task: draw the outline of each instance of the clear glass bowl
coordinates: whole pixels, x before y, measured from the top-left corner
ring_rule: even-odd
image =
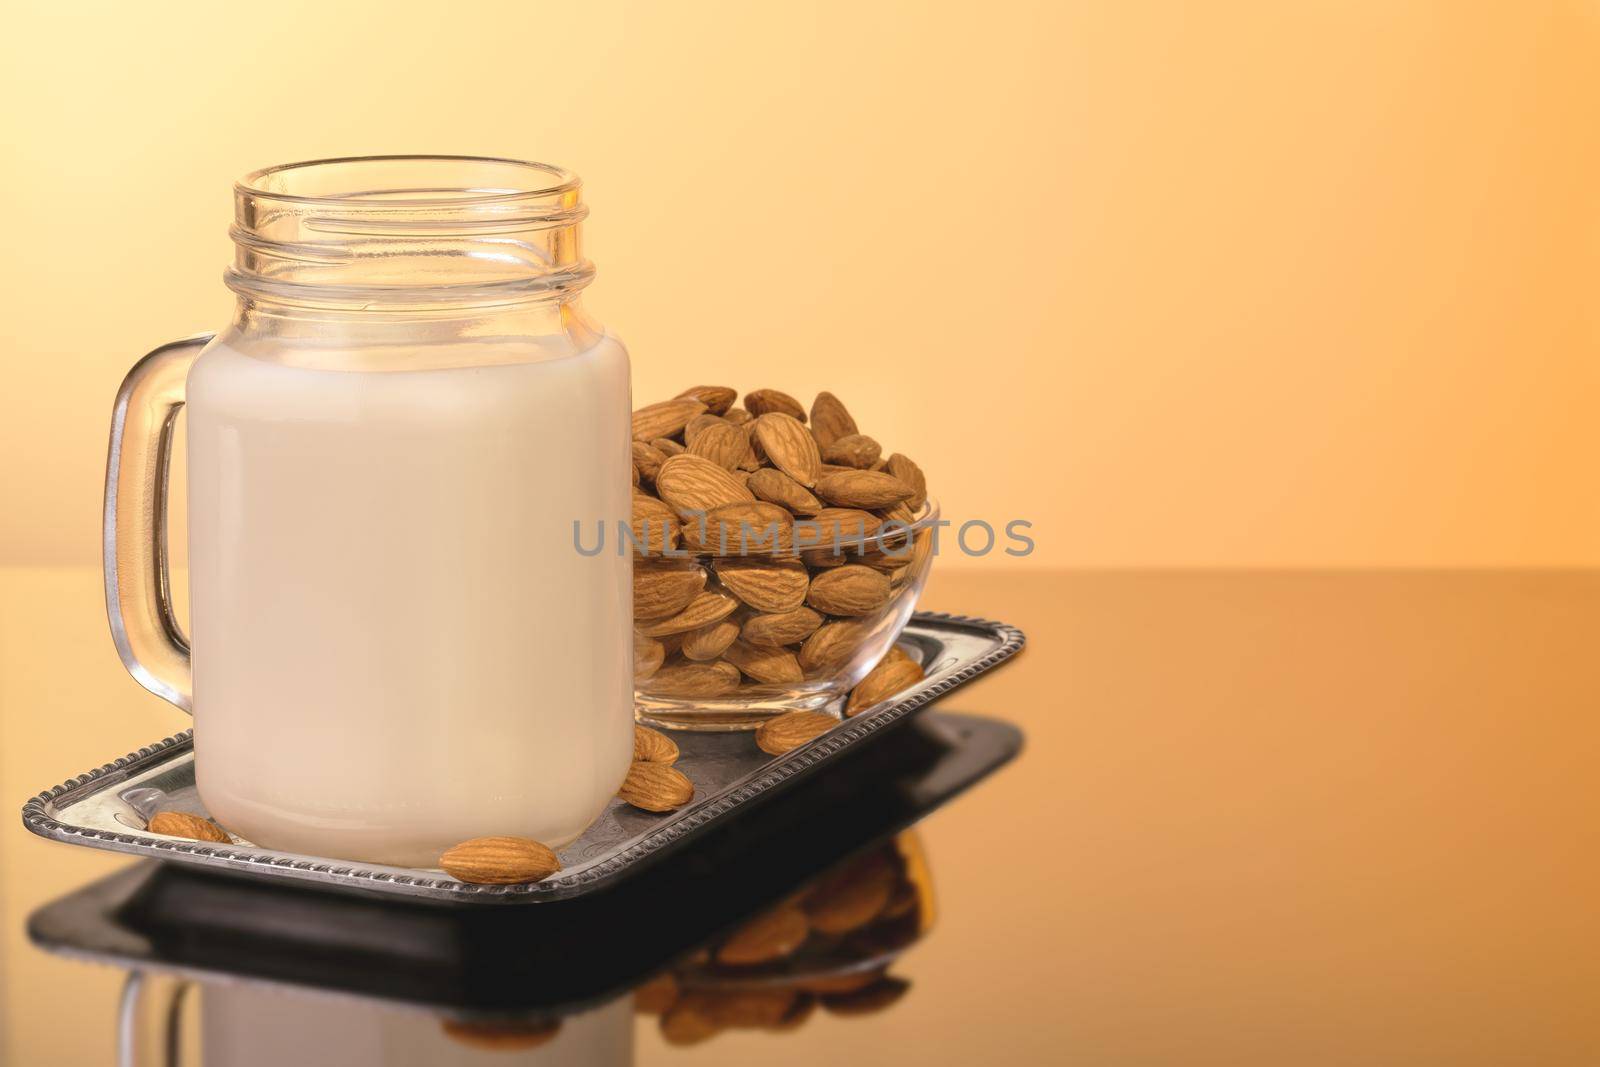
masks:
[[[672,633],[673,623],[661,620],[636,621],[638,664],[635,694],[637,718],[648,724],[675,729],[726,731],[754,729],[769,718],[793,710],[818,710],[839,715],[843,699],[890,649],[912,615],[931,566],[939,509],[931,497],[908,525],[893,525],[875,535],[817,547],[734,554],[703,552],[667,559],[656,557],[636,560],[635,581],[642,572],[669,570],[704,574],[704,590],[733,603],[732,611],[704,627]],[[779,645],[760,626],[785,613],[760,597],[750,587],[750,571],[767,566],[789,570],[786,586],[798,585],[800,566],[806,569],[807,594],[793,613],[814,612],[818,624],[807,636]],[[845,566],[865,567],[887,578],[887,597],[861,614],[841,614],[850,607],[828,594],[835,578],[816,579]],[[712,654],[735,626],[740,636],[723,651]],[[802,615],[791,623],[795,634],[810,621]],[[876,583],[860,572],[861,584],[872,590]],[[652,668],[659,652],[664,654],[660,666]]]

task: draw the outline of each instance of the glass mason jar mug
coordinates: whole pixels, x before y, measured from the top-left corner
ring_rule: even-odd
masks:
[[[476,835],[520,835],[559,848],[596,818],[624,778],[632,756],[631,558],[609,553],[584,558],[571,548],[572,522],[629,515],[629,363],[623,346],[582,310],[578,297],[594,273],[578,242],[584,209],[574,175],[546,164],[457,157],[380,157],[295,164],[252,173],[235,188],[234,262],[225,280],[239,298],[233,320],[220,334],[178,341],[152,352],[129,373],[115,404],[107,481],[104,540],[108,610],[120,656],[140,684],[193,714],[199,796],[215,820],[244,840],[283,851],[430,868],[445,848]],[[192,634],[185,638],[171,609],[165,541],[166,484],[174,418],[186,406]]]

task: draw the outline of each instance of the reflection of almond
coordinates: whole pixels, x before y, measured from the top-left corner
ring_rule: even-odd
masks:
[[[807,993],[799,993],[794,998],[793,1002],[778,1021],[766,1028],[775,1031],[789,1031],[797,1029],[803,1025],[815,1011],[819,998]]]
[[[634,989],[634,1006],[636,1011],[645,1014],[661,1014],[670,1008],[679,995],[679,983],[671,972],[667,971],[658,975]]]
[[[225,844],[231,843],[227,834],[215,823],[203,817],[184,812],[168,811],[155,814],[148,822],[147,829],[154,834]]]
[[[693,800],[694,790],[692,782],[681,772],[666,763],[635,761],[618,792],[619,797],[632,806],[651,812],[667,812],[683,806]]]
[[[795,983],[798,988],[814,993],[823,994],[833,994],[853,992],[875,984],[884,974],[882,967],[869,970],[838,974],[809,976],[801,978]]]
[[[848,993],[826,995],[821,998],[823,1007],[832,1014],[847,1016],[869,1014],[884,1010],[899,1000],[909,991],[910,981],[893,976],[885,976],[873,985]]]
[[[440,857],[439,866],[458,881],[481,884],[518,884],[539,881],[560,870],[561,864],[553,851],[538,841],[526,838],[506,836],[493,836],[472,839],[453,846]]]
[[[558,1034],[561,1025],[559,1020],[523,1023],[445,1020],[441,1022],[441,1030],[456,1042],[479,1049],[502,1051],[533,1049],[546,1044]]]
[[[898,869],[880,851],[825,876],[805,897],[804,909],[813,926],[820,932],[835,935],[846,933],[869,923],[881,912],[890,899],[898,882]]]
[[[635,724],[633,758],[636,761],[671,764],[679,758],[680,750],[676,743],[661,732]]]
[[[791,711],[764,722],[756,731],[756,743],[761,750],[772,755],[782,755],[825,733],[839,722],[833,717],[819,712],[807,711]]]
[[[677,1046],[686,1046],[700,1043],[717,1034],[720,1028],[698,1009],[693,995],[686,995],[679,998],[661,1017],[659,1025],[661,1033],[668,1043]]]
[[[794,905],[784,905],[759,916],[747,923],[725,940],[715,953],[716,961],[728,965],[741,966],[765,963],[790,955],[804,943],[809,933],[809,924],[804,913]]]
[[[694,998],[691,1002],[697,1012],[723,1028],[770,1028],[780,1023],[792,1005],[795,995],[793,990],[777,987],[718,990],[697,990],[685,995],[685,1001]]]

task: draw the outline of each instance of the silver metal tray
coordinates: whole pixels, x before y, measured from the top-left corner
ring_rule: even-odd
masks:
[[[297,881],[326,889],[382,894],[454,904],[529,903],[564,899],[596,891],[629,876],[712,827],[738,815],[742,807],[782,791],[912,713],[1014,655],[1024,645],[1022,632],[1002,623],[934,613],[918,613],[898,642],[922,662],[927,676],[914,690],[850,719],[813,741],[778,758],[761,753],[749,734],[674,733],[682,753],[677,765],[696,786],[696,798],[688,807],[662,816],[643,812],[616,800],[578,840],[558,852],[564,869],[539,883],[505,886],[465,884],[436,871],[365,864],[275,851],[243,844],[220,845],[153,835],[141,828],[157,808],[205,814],[195,790],[191,733],[186,730],[42,793],[25,804],[22,818],[29,831],[58,841],[203,866],[244,875]]]

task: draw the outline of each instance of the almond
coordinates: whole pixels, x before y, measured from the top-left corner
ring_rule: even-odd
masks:
[[[703,413],[693,417],[686,425],[681,436],[686,446],[690,446],[702,430],[715,425],[731,425],[715,414]]]
[[[857,424],[845,407],[834,394],[825,391],[817,394],[811,407],[810,418],[811,430],[819,446],[825,449],[840,438],[858,434]]]
[[[923,668],[914,660],[902,653],[897,655],[891,650],[852,691],[846,705],[845,712],[848,717],[868,709],[921,681],[924,676]]]
[[[774,468],[763,467],[750,474],[746,485],[758,499],[780,505],[796,515],[813,516],[823,508],[823,504],[812,492],[788,475]]]
[[[811,711],[792,711],[780,715],[763,723],[755,732],[756,743],[761,750],[772,755],[781,755],[795,749],[828,731],[838,724],[838,720],[827,714]]]
[[[803,423],[807,416],[804,408],[791,396],[778,390],[768,389],[758,389],[746,395],[744,407],[757,417],[773,411],[789,415]]]
[[[724,620],[684,633],[680,650],[686,659],[698,661],[717,660],[734,643],[740,632],[739,624],[729,620]]]
[[[882,522],[868,511],[854,508],[827,507],[809,519],[797,520],[795,531],[795,546],[800,549],[811,547],[836,556],[851,546],[864,548],[869,540],[879,532]]]
[[[913,492],[912,488],[891,475],[881,471],[853,470],[822,475],[817,481],[815,487],[818,497],[836,506],[862,508],[885,508],[909,499]]]
[[[710,413],[717,415],[722,415],[727,412],[737,397],[736,390],[724,386],[703,385],[691,387],[678,395],[678,399],[691,399],[701,402]]]
[[[680,755],[680,750],[676,743],[661,732],[635,724],[633,756],[634,761],[670,764],[676,762]]]
[[[668,457],[682,453],[686,450],[683,444],[669,437],[663,437],[650,440],[649,445]]]
[[[653,694],[679,699],[708,699],[727,695],[737,689],[741,678],[740,672],[733,664],[720,660],[709,663],[690,661],[679,661],[668,664],[659,669],[651,680],[649,690]]]
[[[660,467],[668,456],[651,445],[642,441],[634,440],[631,445],[633,464],[645,480],[653,482]]]
[[[703,427],[689,442],[687,451],[691,454],[701,456],[729,471],[736,469],[745,458],[750,448],[749,441],[741,429],[718,419],[716,424]]]
[[[803,978],[795,983],[797,987],[808,992],[819,994],[850,993],[874,984],[883,976],[883,970],[872,970],[818,975]]]
[[[691,1046],[707,1040],[720,1032],[721,1028],[700,1012],[696,1007],[707,997],[706,993],[688,993],[678,999],[660,1018],[659,1026],[662,1036],[667,1043],[674,1046]]]
[[[916,510],[906,501],[901,501],[888,507],[877,509],[876,513],[885,525],[894,524],[909,526],[915,522],[916,516]]]
[[[895,453],[888,457],[886,468],[887,472],[912,488],[914,494],[906,501],[913,510],[920,509],[927,499],[926,479],[919,466],[903,454]]]
[[[641,562],[635,565],[633,579],[633,602],[635,619],[640,621],[662,619],[676,614],[684,609],[705,587],[706,571],[700,566],[686,566],[654,565]]]
[[[810,580],[806,567],[797,561],[728,558],[717,562],[717,575],[722,584],[741,601],[760,612],[774,613],[791,611],[803,604]]]
[[[754,417],[749,411],[741,407],[732,407],[722,414],[725,420],[735,425],[743,425],[752,421]]]
[[[666,647],[662,641],[644,636],[635,632],[634,637],[634,679],[637,684],[651,677],[664,661],[666,654]]]
[[[857,564],[851,564],[818,573],[812,578],[807,596],[807,604],[825,614],[843,616],[864,616],[879,610],[889,601],[891,590],[888,576],[870,567]]]
[[[759,684],[793,684],[803,680],[803,673],[795,655],[786,649],[751,645],[741,641],[733,641],[725,651],[726,660]]]
[[[705,517],[702,535],[700,522],[692,520],[686,526],[685,536],[699,549],[722,555],[741,556],[752,555],[793,554],[793,518],[787,510],[775,504],[753,501],[719,506],[709,511]]]
[[[440,857],[439,866],[458,881],[482,884],[516,884],[539,881],[560,870],[561,864],[553,851],[538,841],[526,838],[507,836],[493,836],[472,839],[453,846]]]
[[[678,538],[677,514],[662,501],[640,490],[635,490],[632,495],[631,527],[635,552],[648,555],[658,555],[676,546]]]
[[[822,459],[828,463],[856,469],[868,469],[878,462],[881,455],[881,446],[872,438],[858,433],[845,436],[839,438],[822,450]]]
[[[690,802],[695,794],[693,784],[683,773],[666,763],[634,761],[618,793],[619,797],[632,806],[651,812],[664,812],[673,810]]]
[[[809,487],[816,483],[819,474],[821,459],[816,441],[799,420],[782,412],[769,412],[758,417],[754,423],[754,436],[761,450],[774,466],[803,486]]]
[[[702,456],[687,454],[670,456],[662,465],[656,479],[657,490],[661,498],[683,518],[707,512],[724,504],[755,501],[754,495],[727,470]]]
[[[798,655],[799,662],[806,673],[811,676],[831,674],[849,663],[871,629],[870,621],[862,619],[845,619],[825,623],[804,642]]]
[[[733,966],[745,966],[772,962],[790,955],[799,949],[809,935],[810,927],[805,913],[797,906],[785,904],[751,920],[726,939],[714,954],[718,963]]]
[[[672,437],[682,432],[689,420],[708,409],[705,404],[693,399],[675,399],[648,405],[632,413],[632,439],[650,441],[657,438]]]
[[[638,632],[647,637],[661,637],[673,634],[684,634],[692,630],[696,630],[727,617],[737,608],[738,602],[731,595],[718,591],[707,590],[697,594],[681,611],[665,618],[648,622],[638,628]]]
[[[665,971],[634,989],[633,997],[634,1009],[638,1013],[659,1015],[668,1010],[677,1000],[680,988],[677,980],[670,971]]]
[[[741,640],[754,645],[776,647],[801,642],[811,635],[822,622],[821,616],[810,608],[801,607],[785,612],[756,614],[745,620],[741,629]]]
[[[201,816],[178,811],[166,811],[153,814],[147,825],[147,830],[155,834],[225,844],[231,844],[229,836],[215,823]]]

